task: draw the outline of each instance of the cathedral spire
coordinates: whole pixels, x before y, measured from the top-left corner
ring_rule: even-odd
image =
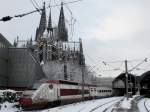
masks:
[[[64,41],[68,41],[68,34],[65,24],[65,19],[63,7],[63,1],[61,4],[61,8],[60,13],[58,25],[58,40]]]
[[[47,32],[54,30],[52,28],[52,24],[51,11],[51,7],[50,9],[49,18],[47,30],[49,31]]]
[[[79,38],[80,50],[79,63],[81,65],[85,65],[85,58],[83,54],[83,51],[82,40],[80,39]]]
[[[37,35],[35,39],[37,41],[40,39],[46,28],[46,15],[45,2],[44,3],[41,16],[40,22],[38,30]]]

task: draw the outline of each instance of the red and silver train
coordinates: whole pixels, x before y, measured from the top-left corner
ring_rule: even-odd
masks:
[[[26,108],[30,107],[34,107],[39,106],[37,107],[43,106],[64,104],[71,103],[77,101],[81,101],[82,97],[82,85],[79,83],[67,81],[59,80],[52,80],[50,81],[46,81],[38,83],[34,85],[32,90],[28,90],[24,91],[22,96],[19,101],[22,107]],[[94,85],[85,85],[84,88],[84,95],[85,99],[90,99],[104,97],[108,97],[112,95],[112,89],[107,87],[102,87]]]

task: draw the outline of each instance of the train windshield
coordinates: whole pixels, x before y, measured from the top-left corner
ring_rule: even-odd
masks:
[[[37,90],[41,85],[41,83],[35,83],[32,88],[32,89]]]

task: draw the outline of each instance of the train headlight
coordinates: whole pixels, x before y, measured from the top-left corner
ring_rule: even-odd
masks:
[[[51,83],[49,86],[49,89],[53,89],[53,85]]]

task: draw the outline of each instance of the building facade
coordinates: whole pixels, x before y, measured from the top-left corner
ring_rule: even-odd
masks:
[[[8,59],[9,61],[8,54],[8,48],[12,46],[11,45],[7,39],[6,41],[6,39],[1,33],[0,35],[0,86],[2,86],[2,87],[7,85],[8,79]]]
[[[52,26],[51,11],[49,15],[48,21],[47,22],[46,14],[45,3],[42,10],[41,11],[41,17],[40,21],[39,26],[36,30],[36,34],[34,42],[32,39],[31,39],[21,44],[20,44],[22,41],[18,39],[14,41],[14,45],[11,45],[1,34],[0,37],[0,87],[19,88],[28,88],[32,87],[33,84],[41,80],[67,80],[81,83],[82,79],[82,74],[84,71],[85,83],[91,84],[89,74],[86,74],[85,62],[82,45],[82,41],[80,38],[78,42],[73,41],[69,41],[68,36],[68,32],[65,23],[65,19],[63,7],[63,2],[61,5],[60,14],[57,26]]]

